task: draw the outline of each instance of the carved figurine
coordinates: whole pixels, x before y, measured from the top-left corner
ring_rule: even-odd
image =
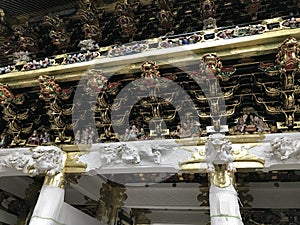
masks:
[[[43,131],[45,132],[40,135],[40,139],[41,145],[49,145],[51,143],[51,139],[50,135],[48,131]]]
[[[134,125],[133,124],[129,132],[128,140],[131,141],[137,141],[138,139],[138,137],[137,139],[139,131],[138,128]]]
[[[82,131],[81,144],[88,144],[89,136],[89,129],[87,128]]]
[[[81,131],[79,130],[77,130],[74,136],[74,144],[80,144],[81,142]]]
[[[138,134],[139,141],[140,140],[146,140],[147,138],[145,130],[142,128],[140,128],[140,130]]]
[[[36,130],[34,130],[32,134],[28,139],[27,141],[27,145],[40,145],[40,139]]]
[[[128,141],[129,139],[130,130],[127,128],[125,131],[125,132],[123,136],[123,141]]]
[[[89,127],[88,130],[89,130],[88,135],[88,144],[93,144],[95,140],[96,133],[92,127]]]

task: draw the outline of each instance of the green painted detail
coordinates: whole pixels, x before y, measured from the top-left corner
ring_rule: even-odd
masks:
[[[212,218],[213,217],[226,217],[235,218],[240,220],[242,219],[238,216],[228,215],[221,214],[219,215],[213,215],[209,216]]]
[[[45,220],[50,220],[54,222],[59,225],[66,225],[66,224],[58,222],[55,220],[51,218],[40,217],[38,216],[33,216],[32,218],[44,219]]]

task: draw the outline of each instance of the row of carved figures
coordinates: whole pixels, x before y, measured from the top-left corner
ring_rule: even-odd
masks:
[[[167,48],[191,44],[195,44],[195,43],[220,39],[227,39],[258,34],[260,34],[269,31],[266,24],[260,24],[256,25],[252,25],[244,27],[237,27],[230,29],[225,29],[221,30],[216,33],[206,34],[200,34],[200,32],[195,32],[192,34],[188,34],[176,35],[176,37],[169,37],[161,39],[138,42],[134,42],[123,45],[108,46],[100,49],[99,45],[92,39],[88,39],[82,40],[79,44],[80,50],[85,52],[66,54],[62,59],[58,60],[47,58],[40,60],[35,59],[31,61],[31,52],[27,49],[20,49],[14,52],[14,58],[16,65],[11,65],[0,67],[0,74],[9,73],[15,71],[23,71],[34,70],[60,64],[69,64],[88,61],[99,57],[101,50],[106,49],[102,57],[113,57],[138,53],[159,48]],[[279,27],[283,29],[290,28],[297,28],[300,26],[291,26],[295,24],[300,24],[300,18],[294,18],[278,22],[280,25]],[[10,47],[2,46],[2,50]],[[291,22],[295,21],[295,23]]]

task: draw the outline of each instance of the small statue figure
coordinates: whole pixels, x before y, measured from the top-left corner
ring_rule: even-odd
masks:
[[[285,78],[285,88],[288,89],[293,88],[294,86],[294,74],[287,74]]]
[[[290,95],[288,95],[286,99],[285,105],[286,109],[292,109],[293,108],[295,103],[294,99],[294,95],[292,94]]]
[[[145,131],[143,128],[140,128],[140,130],[138,134],[139,141],[140,140],[146,140],[147,138]]]
[[[174,138],[178,138],[182,137],[183,131],[183,130],[180,124],[179,123],[176,127],[176,129],[173,133],[173,135],[176,137]]]
[[[89,129],[87,128],[82,131],[81,144],[88,144],[89,134]]]
[[[129,133],[129,137],[128,140],[131,141],[136,141],[139,139],[137,138],[139,130],[138,129],[135,125],[132,125],[132,127]]]
[[[38,136],[38,134],[36,130],[34,130],[32,134],[28,139],[27,141],[27,145],[40,145],[40,140]]]
[[[130,130],[127,128],[125,131],[124,135],[123,136],[123,141],[128,141],[129,140],[129,136]]]
[[[293,127],[294,123],[294,117],[292,115],[288,115],[287,119],[286,120],[286,126],[291,127]]]
[[[96,135],[94,130],[90,127],[89,129],[88,138],[88,144],[90,144],[94,143],[94,141],[95,135]]]
[[[46,145],[52,142],[51,141],[50,135],[48,131],[45,131],[44,133],[40,135],[40,141],[42,145]]]
[[[192,126],[190,130],[191,132],[192,137],[200,137],[202,133],[202,131],[200,127],[200,124],[199,123],[194,121],[192,124]]]
[[[74,144],[80,144],[81,142],[81,131],[79,130],[77,130],[74,136]]]
[[[190,137],[191,135],[191,131],[190,126],[188,122],[183,122],[182,131],[181,137],[186,138],[186,137]]]

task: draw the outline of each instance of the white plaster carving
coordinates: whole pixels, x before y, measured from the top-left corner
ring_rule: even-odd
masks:
[[[208,137],[205,146],[206,155],[207,167],[208,171],[213,172],[215,171],[215,167],[214,164],[226,164],[227,166],[227,170],[230,171],[234,171],[235,169],[233,164],[234,158],[232,155],[233,151],[232,150],[232,144],[225,136],[225,135],[217,133],[218,134],[213,134]]]
[[[82,48],[80,49],[81,51],[88,50],[97,50],[99,49],[99,45],[97,43],[96,44],[94,40],[90,39],[85,39],[87,40],[81,40],[78,45],[78,47]]]
[[[300,141],[293,138],[287,137],[277,137],[270,141],[271,149],[270,154],[273,156],[279,157],[281,161],[282,160],[285,160],[291,158],[299,158],[300,156]]]
[[[160,164],[162,155],[166,152],[170,151],[178,145],[169,145],[157,144],[154,142],[145,142],[141,143],[133,142],[128,142],[115,145],[102,145],[97,149],[101,152],[100,157],[104,162],[107,165],[115,163],[116,164],[139,164],[143,160],[148,160],[152,161],[156,164]]]
[[[62,171],[63,167],[63,154],[60,148],[59,148],[55,146],[39,146],[35,148],[34,148],[29,162],[27,166],[28,166],[28,172],[33,175],[36,175],[45,173],[48,175],[52,176]]]
[[[17,169],[18,170],[23,170],[25,169],[28,162],[30,156],[26,155],[25,156],[23,152],[17,152],[17,151],[10,154],[4,156],[0,158],[0,167],[13,168]],[[25,173],[27,172],[25,171],[24,171]]]
[[[38,146],[32,150],[31,154],[24,154],[24,152],[13,151],[10,153],[1,157],[0,160],[0,167],[5,168],[13,168],[17,170],[21,170],[25,173],[33,176],[41,174],[46,174],[52,176],[62,171],[63,167],[63,154],[60,148],[53,146]]]

